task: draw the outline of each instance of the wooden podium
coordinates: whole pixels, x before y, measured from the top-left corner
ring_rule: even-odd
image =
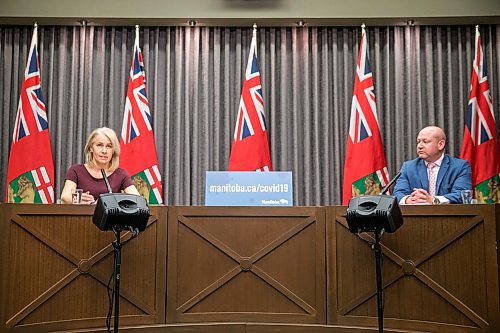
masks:
[[[128,233],[123,234],[120,305],[120,332],[139,332],[377,332],[375,265],[371,234],[350,234],[345,219],[345,207],[299,207],[279,208],[245,207],[159,207],[152,207],[147,229],[134,238]],[[383,235],[384,329],[388,332],[500,332],[499,255],[496,244],[500,238],[500,205],[403,206],[404,224],[396,233]],[[107,285],[113,269],[113,233],[100,231],[92,222],[93,206],[0,204],[0,332],[105,332],[105,319],[108,309]]]

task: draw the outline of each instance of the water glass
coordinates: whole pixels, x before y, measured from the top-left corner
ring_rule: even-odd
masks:
[[[473,191],[471,190],[462,190],[461,193],[462,203],[465,204],[471,204],[472,202],[473,196],[472,198]]]
[[[75,204],[81,204],[82,202],[82,198],[83,190],[81,189],[75,189],[73,190],[72,191],[72,203]]]

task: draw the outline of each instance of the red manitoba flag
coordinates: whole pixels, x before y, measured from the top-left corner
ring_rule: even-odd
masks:
[[[140,194],[145,197],[149,204],[163,204],[162,192],[163,191],[160,171],[158,165],[158,161],[152,125],[152,118],[147,96],[145,70],[141,50],[139,46],[139,31],[137,26],[132,63],[130,73],[120,141],[121,150],[120,161],[120,166],[128,171],[131,176],[134,183]]]
[[[480,203],[500,203],[500,154],[493,110],[493,104],[488,84],[486,63],[482,49],[479,28],[476,26],[475,45],[475,51],[471,79],[470,95],[465,117],[465,125],[461,153],[460,157],[469,161],[471,165],[472,173],[472,181],[476,197]]]
[[[366,33],[363,26],[358,58],[351,110],[349,132],[347,140],[346,157],[344,169],[343,198],[343,205],[347,205],[352,196],[380,194],[381,190],[388,182],[388,175],[384,150],[378,123],[373,81],[372,73],[369,64],[367,50],[368,46]]]
[[[54,202],[54,167],[48,125],[48,120],[44,101],[42,96],[40,74],[37,52],[37,26],[35,25],[19,101],[8,165],[7,176],[7,186],[6,201],[20,203],[46,203],[50,204]]]
[[[269,147],[268,136],[266,126],[260,76],[257,59],[256,29],[254,28],[249,55],[240,101],[232,148],[231,150],[228,171],[272,171],[272,166]]]

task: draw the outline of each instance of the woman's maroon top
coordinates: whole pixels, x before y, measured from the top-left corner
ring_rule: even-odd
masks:
[[[106,184],[103,178],[96,178],[92,176],[83,164],[74,164],[68,170],[66,176],[66,180],[71,180],[77,184],[77,188],[81,189],[85,192],[89,191],[96,201],[102,193],[108,193]],[[133,184],[131,178],[126,170],[118,167],[108,178],[113,193],[119,193],[126,188]]]

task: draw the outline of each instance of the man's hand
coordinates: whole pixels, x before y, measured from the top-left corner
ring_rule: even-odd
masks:
[[[434,199],[425,189],[420,189],[414,188],[412,193],[407,198],[405,203],[408,204],[423,204],[425,203],[432,204]]]

